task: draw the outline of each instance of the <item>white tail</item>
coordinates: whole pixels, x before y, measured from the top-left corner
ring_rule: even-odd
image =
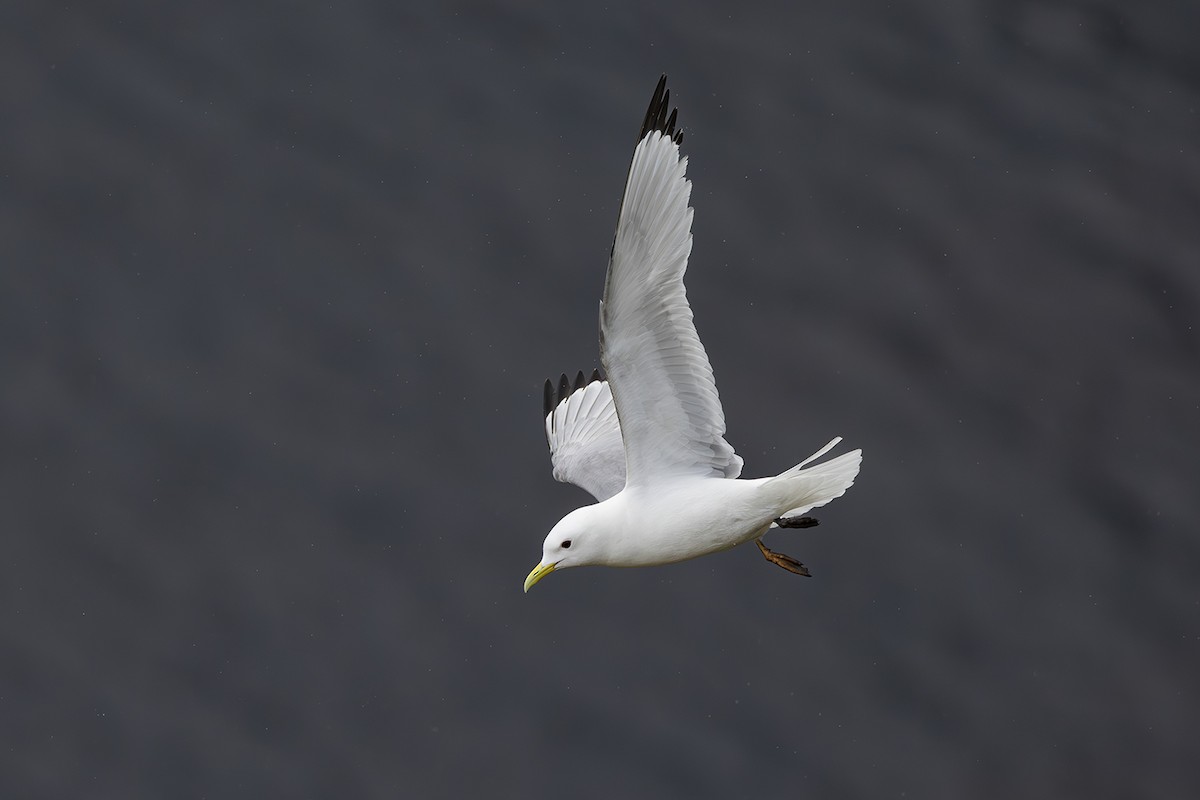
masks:
[[[779,514],[780,518],[798,516],[841,496],[852,485],[859,471],[862,458],[861,450],[855,450],[823,463],[809,467],[805,466],[825,454],[840,442],[841,438],[837,437],[820,450],[800,463],[777,476],[766,481],[761,488],[782,510]]]

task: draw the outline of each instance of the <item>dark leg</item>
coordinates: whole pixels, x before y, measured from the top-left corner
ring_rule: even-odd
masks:
[[[767,560],[786,570],[795,574],[804,576],[811,577],[809,570],[799,561],[787,555],[773,551],[768,548],[763,544],[761,539],[757,539],[756,543],[764,556]]]
[[[819,520],[810,516],[804,516],[802,517],[778,518],[774,521],[777,526],[781,528],[791,528],[796,529],[814,527],[819,524]]]

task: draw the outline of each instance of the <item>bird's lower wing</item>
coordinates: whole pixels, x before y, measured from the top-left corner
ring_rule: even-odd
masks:
[[[581,371],[572,386],[565,374],[561,376],[557,389],[550,379],[546,381],[544,395],[545,431],[550,450],[553,475],[556,480],[577,485],[602,501],[616,494],[624,487],[626,478],[625,459],[620,426],[608,383],[595,371],[588,380]]]

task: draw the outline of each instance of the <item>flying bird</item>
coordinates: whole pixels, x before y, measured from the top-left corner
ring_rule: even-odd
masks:
[[[676,128],[678,109],[670,110],[665,74],[659,81],[646,113],[630,165],[600,306],[600,372],[546,382],[544,398],[545,427],[555,479],[581,486],[598,501],[570,512],[555,525],[544,541],[541,560],[524,581],[525,591],[554,570],[589,565],[628,567],[670,564],[755,541],[766,559],[798,575],[810,574],[800,561],[765,547],[761,538],[772,528],[805,528],[817,523],[807,512],[842,495],[853,483],[861,464],[861,449],[809,466],[842,441],[838,436],[799,464],[771,478],[740,479],[743,461],[725,439],[725,421],[709,360],[696,332],[683,281],[692,242],[691,182],[685,177],[687,158],[680,155],[682,130]]]

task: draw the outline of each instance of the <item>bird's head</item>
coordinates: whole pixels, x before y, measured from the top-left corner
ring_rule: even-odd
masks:
[[[596,506],[586,506],[569,513],[555,525],[544,541],[541,561],[526,578],[524,584],[525,592],[549,573],[564,568],[598,563],[598,533],[590,521]]]

